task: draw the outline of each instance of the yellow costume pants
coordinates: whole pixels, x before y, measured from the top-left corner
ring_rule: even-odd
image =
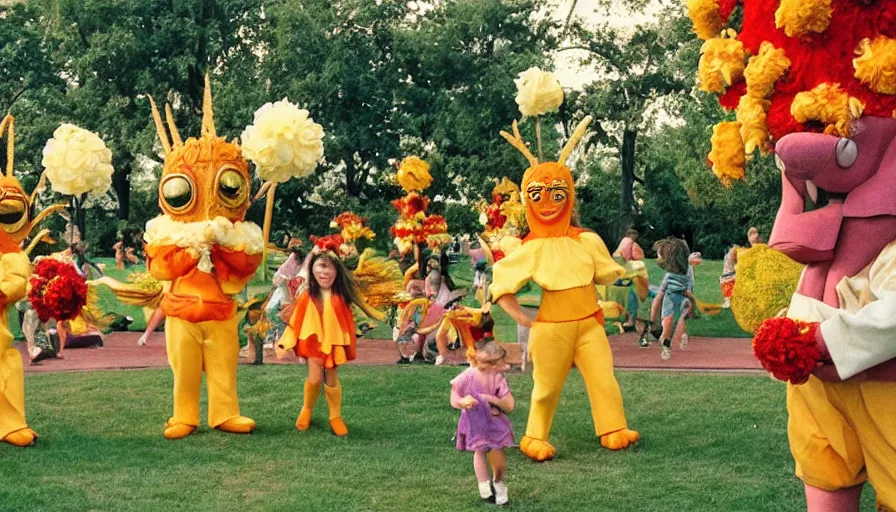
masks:
[[[18,350],[12,347],[13,339],[11,335],[6,336],[0,335],[1,339],[0,344],[0,439],[4,438],[11,433],[26,428],[25,413],[24,378],[22,357]]]
[[[199,426],[199,408],[202,373],[206,374],[208,397],[208,425],[214,428],[231,419],[240,416],[236,382],[239,346],[237,330],[238,319],[234,317],[228,320],[193,323],[169,316],[166,320],[166,344],[169,362],[174,374],[174,414],[170,423]]]
[[[792,454],[795,459],[797,476],[808,485],[827,490],[835,490],[854,486],[870,480],[876,492],[878,504],[889,509],[896,509],[896,408],[896,382],[852,382],[826,383],[812,377],[805,385],[788,386],[787,403],[789,415],[788,431]]]
[[[581,371],[589,398],[596,434],[600,436],[627,428],[621,392],[614,375],[612,355],[604,329],[595,318],[591,317],[583,320],[558,323],[535,322],[530,332],[529,352],[533,366],[534,384],[526,435],[535,439],[547,441],[562,388],[573,363]]]

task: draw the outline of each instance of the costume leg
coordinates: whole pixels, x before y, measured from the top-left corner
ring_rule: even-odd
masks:
[[[329,420],[334,434],[338,436],[344,436],[348,434],[348,430],[341,416],[342,392],[341,382],[337,380],[334,386],[325,383],[324,388],[324,393],[329,409]]]
[[[831,402],[831,397],[836,398],[836,391],[829,395],[824,387],[830,386],[811,376],[807,383],[797,386],[787,385],[788,435],[792,454],[796,464],[796,475],[808,486],[827,491],[833,491],[857,486],[867,481],[865,462],[859,437],[850,425],[850,421],[842,413],[840,408]],[[849,384],[836,383],[832,389]]]
[[[896,417],[893,413],[893,397],[896,397],[896,382],[866,381],[840,385],[842,400],[849,409],[850,420],[861,442],[868,478],[875,490],[879,510],[896,510]]]
[[[530,330],[529,350],[533,365],[533,387],[530,410],[525,438],[521,441],[521,450],[529,457],[539,461],[553,458],[554,451],[547,441],[561,391],[572,364],[576,337],[578,333],[578,322],[552,323],[536,322]]]
[[[166,346],[169,362],[173,372],[174,382],[173,396],[174,406],[174,415],[169,419],[165,437],[173,438],[184,437],[193,431],[199,424],[199,411],[200,391],[203,365],[201,344],[203,338],[200,328],[196,325],[178,318],[168,317],[166,327]],[[190,428],[175,428],[179,425]],[[169,434],[169,429],[174,429],[178,432],[171,431]]]
[[[0,440],[19,446],[27,446],[33,443],[33,432],[28,429],[25,419],[24,378],[22,358],[18,350],[7,346],[0,356],[0,373],[6,373],[5,381],[0,380],[0,430]],[[10,343],[4,345],[12,344],[10,335]]]
[[[579,321],[581,334],[576,346],[574,361],[583,378],[589,398],[596,435],[600,436],[623,429],[627,427],[621,392],[614,374],[612,354],[603,327],[594,319]]]
[[[204,339],[202,347],[208,394],[208,420],[211,427],[235,433],[247,433],[254,429],[255,425],[251,419],[242,417],[240,413],[237,391],[237,381],[236,377],[239,360],[239,344],[237,332],[237,317],[222,321],[201,322]]]

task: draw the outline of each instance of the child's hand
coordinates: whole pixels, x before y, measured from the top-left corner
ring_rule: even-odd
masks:
[[[490,411],[492,416],[499,416],[502,414],[502,410],[498,407],[493,405],[490,406]]]
[[[469,395],[468,395],[460,399],[459,404],[462,409],[468,410],[475,406],[479,403],[476,399]]]

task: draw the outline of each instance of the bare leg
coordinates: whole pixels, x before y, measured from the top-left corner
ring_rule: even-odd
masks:
[[[503,449],[493,449],[488,452],[487,455],[494,477],[494,482],[503,482],[506,468],[506,456]]]
[[[150,336],[157,329],[159,325],[166,316],[163,310],[159,307],[157,307],[150,318],[144,333],[138,341],[138,346],[143,346],[147,344]]]
[[[805,485],[805,492],[807,504],[807,512],[825,512],[829,511],[848,512],[859,512],[860,498],[863,486],[860,485],[855,487],[833,491],[827,491],[807,485]]]

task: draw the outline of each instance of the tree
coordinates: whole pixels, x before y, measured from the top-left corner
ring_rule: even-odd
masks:
[[[571,99],[576,108],[596,116],[593,130],[597,133],[593,140],[602,145],[618,148],[621,173],[617,218],[614,233],[616,239],[633,223],[635,211],[635,184],[645,185],[645,176],[637,174],[638,164],[639,136],[653,134],[658,123],[656,109],[673,107],[684,91],[689,91],[693,84],[692,65],[680,65],[692,59],[696,67],[695,39],[690,34],[690,23],[684,15],[682,3],[662,0],[655,4],[661,7],[655,21],[624,28],[603,21],[591,29],[581,19],[571,16],[568,29],[569,41],[562,50],[584,50],[583,66],[593,66],[600,71],[600,77]],[[619,18],[619,8],[627,8],[630,14],[643,14],[648,2],[636,0],[626,0],[619,2],[600,1],[597,9],[603,19]]]

